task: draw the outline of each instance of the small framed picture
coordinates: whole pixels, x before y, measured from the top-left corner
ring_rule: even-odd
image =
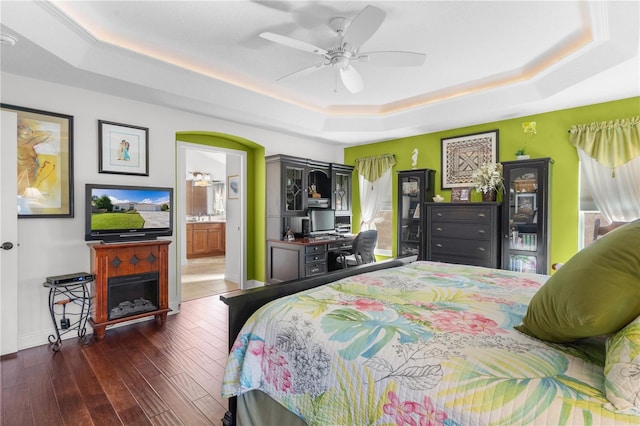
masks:
[[[469,187],[458,187],[456,188],[452,188],[451,199],[452,202],[469,202],[470,200],[470,194],[471,188]]]
[[[533,218],[534,213],[537,209],[536,202],[536,194],[526,193],[527,194],[516,193],[515,197],[516,209],[516,213],[525,214]]]
[[[149,129],[144,127],[135,126],[99,120],[99,173],[104,173],[149,176],[148,164],[149,156],[148,152],[149,144]]]
[[[240,195],[239,193],[240,187],[239,189],[240,182],[239,175],[230,175],[232,176],[228,176],[228,187],[227,189],[228,199],[238,199]]]
[[[410,181],[408,182],[404,182],[402,183],[402,187],[403,195],[416,196],[419,192],[419,190],[418,181]]]

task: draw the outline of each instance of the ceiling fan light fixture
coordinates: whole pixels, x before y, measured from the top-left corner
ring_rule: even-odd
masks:
[[[343,56],[333,58],[331,63],[335,66],[339,67],[343,69],[349,66],[349,60],[347,57]]]
[[[361,74],[353,67],[352,62],[370,62],[379,65],[399,67],[406,66],[417,66],[423,64],[425,55],[420,53],[396,51],[384,52],[369,52],[359,56],[360,46],[370,39],[382,24],[386,16],[386,12],[374,6],[368,5],[351,21],[343,17],[335,17],[329,20],[329,27],[341,37],[338,45],[327,50],[318,47],[286,36],[268,32],[261,33],[260,37],[282,45],[312,53],[323,57],[323,61],[315,65],[301,69],[278,79],[278,81],[294,76],[300,76],[331,65],[335,71],[336,81],[334,91],[337,91],[338,76],[349,92],[358,93],[364,89],[364,84]]]

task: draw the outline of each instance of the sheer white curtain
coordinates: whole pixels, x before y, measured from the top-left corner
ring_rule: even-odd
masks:
[[[618,221],[627,222],[640,218],[640,116],[626,119],[572,126],[570,130],[570,143],[576,147],[580,160],[582,175],[597,207],[609,221]]]
[[[377,180],[371,182],[361,175],[359,175],[359,182],[361,213],[361,223],[360,230],[362,231],[376,228],[375,224],[383,221],[383,218],[378,216],[385,198],[385,192],[389,190],[391,179],[391,169],[387,169]]]
[[[385,155],[360,158],[356,159],[355,166],[359,179],[361,219],[360,230],[376,229],[375,224],[385,221],[382,217],[378,217],[385,198],[385,191],[390,191],[391,187],[391,171],[396,162],[394,154],[385,154]]]
[[[610,222],[615,221],[627,222],[635,219],[640,218],[640,156],[615,169],[615,176],[609,167],[600,163],[584,151],[577,149],[581,165],[582,175],[596,205],[600,211]]]

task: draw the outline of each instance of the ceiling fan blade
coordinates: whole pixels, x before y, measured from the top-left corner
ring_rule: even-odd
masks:
[[[357,93],[361,92],[364,88],[364,83],[362,78],[359,72],[351,65],[348,65],[344,67],[340,66],[339,69],[341,78],[343,83],[349,92],[353,93]]]
[[[377,65],[395,67],[404,67],[419,66],[423,65],[426,59],[426,55],[421,53],[400,51],[378,51],[376,52],[369,52],[358,55],[355,59],[359,61],[371,63]]]
[[[327,54],[327,51],[321,48],[302,41],[301,41],[285,36],[269,32],[264,32],[259,35],[260,37],[273,42],[290,47],[304,51],[320,55],[324,55]]]
[[[343,44],[349,44],[351,48],[356,49],[356,50],[370,38],[378,29],[386,17],[386,12],[374,6],[368,5],[355,17],[345,32],[343,39]]]
[[[291,77],[297,77],[299,76],[308,74],[318,69],[325,67],[327,64],[323,63],[319,63],[299,70],[279,78],[275,81],[281,81],[287,79]]]

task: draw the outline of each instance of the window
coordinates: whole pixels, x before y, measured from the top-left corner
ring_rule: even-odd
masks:
[[[378,231],[378,240],[375,252],[375,254],[383,256],[392,256],[392,232],[393,228],[392,215],[393,211],[392,194],[392,184],[390,179],[388,182],[388,188],[385,188],[382,206],[376,218],[381,221],[375,224]]]

